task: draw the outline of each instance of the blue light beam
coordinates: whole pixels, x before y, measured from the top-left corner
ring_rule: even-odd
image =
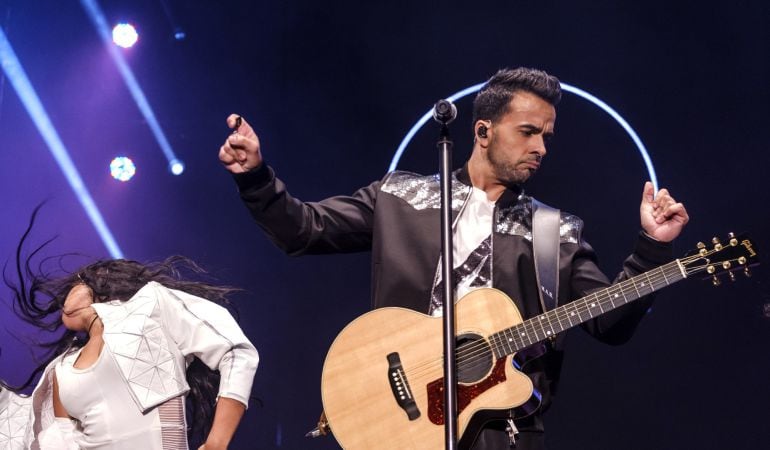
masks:
[[[565,83],[560,83],[563,90],[574,94],[596,105],[615,119],[632,139],[643,159],[655,192],[659,190],[656,173],[651,159],[644,145],[636,132],[623,117],[607,104],[593,95],[583,90]],[[421,127],[431,119],[433,110],[431,109],[422,116],[409,131],[402,140],[393,157],[388,171],[394,171],[407,146]],[[447,98],[449,101],[454,102],[468,95],[479,91],[486,83],[480,83],[462,90]]]
[[[112,33],[105,17],[96,0],[81,0],[81,4],[86,11],[125,82],[139,109],[144,117],[161,149],[168,161],[168,169],[176,175],[173,168],[180,163],[166,137],[146,97],[120,51],[112,42]]]
[[[123,258],[123,254],[84,183],[67,150],[60,138],[53,125],[13,49],[2,27],[0,27],[0,63],[7,77],[13,86],[31,118],[47,145],[54,158],[59,165],[69,184],[110,254],[113,258]]]

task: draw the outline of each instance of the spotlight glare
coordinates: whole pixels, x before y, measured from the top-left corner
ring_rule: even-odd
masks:
[[[123,48],[130,48],[137,42],[138,38],[137,32],[134,26],[128,23],[118,23],[113,29],[112,34],[113,42],[117,45]]]
[[[120,181],[125,182],[131,179],[136,174],[136,166],[130,158],[121,156],[113,159],[110,164],[110,172],[113,178]]]
[[[169,169],[173,175],[180,175],[184,172],[185,168],[185,166],[183,162],[177,159],[171,161],[169,165]]]
[[[180,41],[185,39],[186,38],[186,34],[185,31],[180,28],[175,31],[174,37],[175,39]]]

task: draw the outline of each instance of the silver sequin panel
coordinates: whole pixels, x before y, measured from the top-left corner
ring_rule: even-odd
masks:
[[[496,210],[495,224],[497,233],[521,236],[530,241],[532,240],[532,197],[521,195],[517,204],[504,208],[500,208]],[[578,243],[581,237],[583,222],[579,217],[566,213],[562,212],[560,219],[560,243]]]
[[[426,176],[404,171],[398,171],[390,174],[381,187],[382,191],[396,196],[404,200],[417,210],[432,209],[440,209],[440,182],[438,174]],[[471,188],[458,181],[452,173],[452,210],[459,211],[469,194]]]
[[[381,190],[401,198],[417,210],[432,209],[440,209],[440,187],[438,174],[426,176],[404,171],[397,171],[390,174],[382,185]],[[495,224],[495,231],[498,233],[521,236],[530,241],[532,237],[531,206],[531,196],[521,195],[516,205],[496,209]],[[578,243],[581,237],[583,222],[579,217],[562,212],[560,222],[560,235],[562,243]],[[464,203],[467,199],[471,188],[458,181],[452,173],[452,210],[459,211]]]

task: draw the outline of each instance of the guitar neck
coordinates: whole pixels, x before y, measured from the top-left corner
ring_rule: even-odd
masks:
[[[497,357],[509,355],[601,315],[681,280],[687,277],[684,267],[678,259],[664,265],[590,294],[586,296],[489,336],[490,341]]]

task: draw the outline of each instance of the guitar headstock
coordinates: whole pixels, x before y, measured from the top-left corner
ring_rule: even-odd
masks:
[[[707,278],[711,278],[713,284],[717,286],[721,284],[720,276],[726,275],[734,282],[736,270],[742,272],[748,277],[752,276],[749,267],[759,263],[758,252],[752,241],[747,234],[736,235],[729,233],[728,238],[724,243],[717,237],[712,238],[711,247],[699,241],[696,249],[680,260],[688,275],[704,272]]]

